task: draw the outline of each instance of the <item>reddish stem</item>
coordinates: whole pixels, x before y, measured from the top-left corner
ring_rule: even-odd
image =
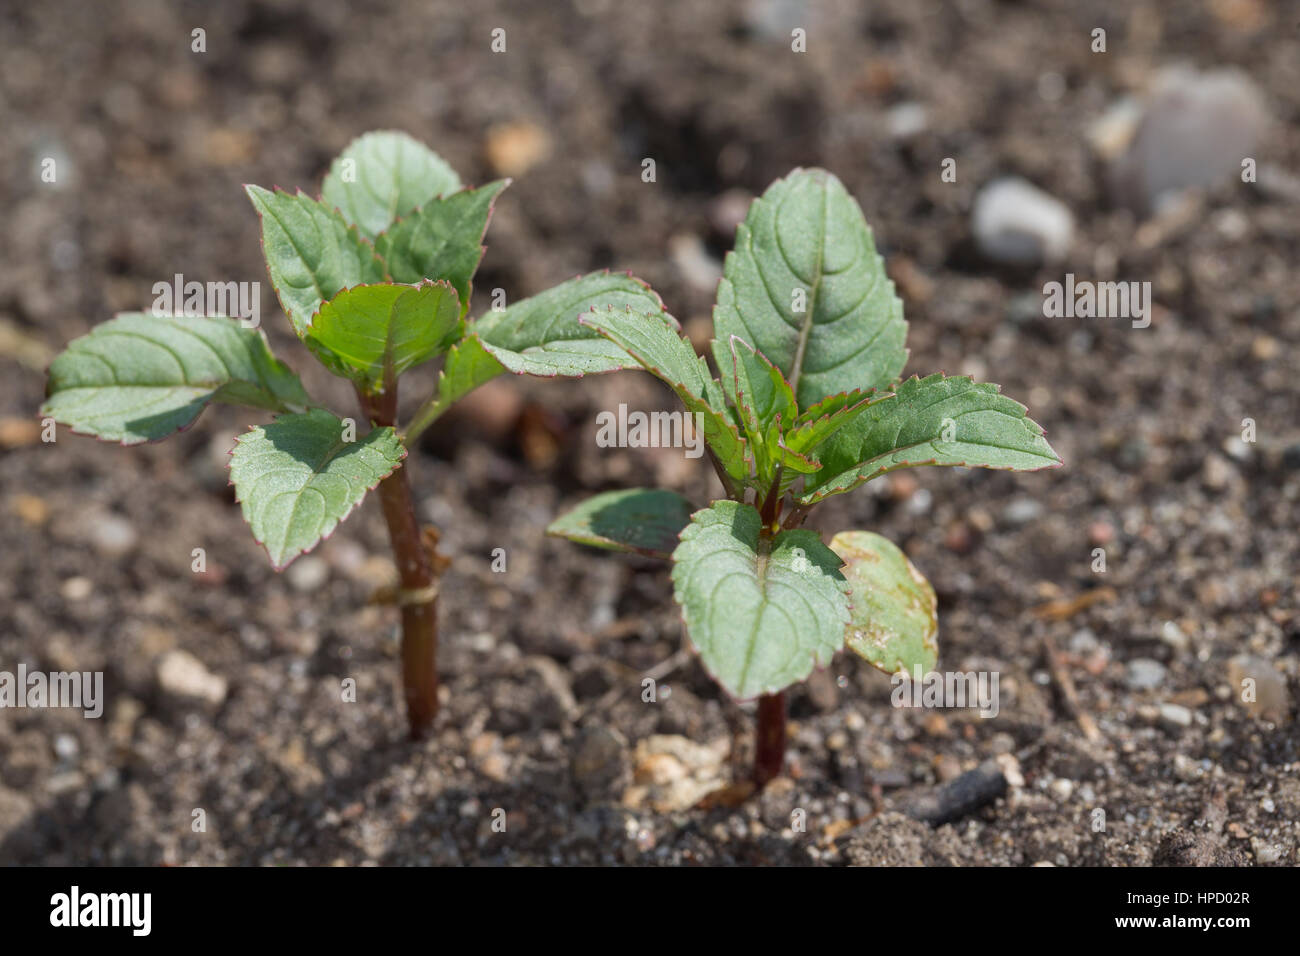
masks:
[[[776,694],[760,696],[758,702],[756,746],[753,779],[754,784],[760,789],[773,779],[782,774],[786,744],[786,701],[784,691]]]
[[[422,739],[431,730],[438,708],[437,641],[437,604],[434,586],[436,578],[431,557],[422,539],[409,481],[408,468],[405,463],[381,482],[378,491],[397,565],[401,587],[402,640],[401,645],[403,683],[411,738]],[[376,426],[394,426],[396,415],[396,386],[391,384],[385,392],[374,396],[358,393],[363,409]]]

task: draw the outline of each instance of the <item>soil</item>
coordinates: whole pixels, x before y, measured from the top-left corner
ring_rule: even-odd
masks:
[[[1233,182],[1203,192],[1191,220],[1155,231],[1109,200],[1084,136],[1090,122],[1168,63],[1242,67],[1265,94],[1272,117],[1258,155],[1281,166],[1300,155],[1300,37],[1284,6],[1249,0],[1174,3],[729,0],[717,3],[372,3],[363,14],[344,2],[102,3],[50,0],[0,11],[0,188],[7,220],[0,312],[0,669],[103,670],[107,703],[101,720],[59,709],[0,711],[0,863],[97,864],[876,864],[1115,865],[1300,863],[1300,731],[1289,699],[1267,714],[1240,703],[1230,661],[1248,653],[1294,695],[1300,664],[1296,576],[1300,515],[1298,208]],[[499,380],[438,425],[408,462],[421,510],[453,560],[441,597],[444,705],[431,740],[408,743],[398,699],[395,611],[366,601],[392,574],[378,504],[370,500],[294,572],[276,575],[238,515],[223,463],[249,412],[210,408],[194,428],[162,444],[125,450],[68,434],[43,444],[34,420],[50,356],[117,310],[148,308],[159,280],[262,280],[263,326],[312,392],[352,408],[345,386],[314,366],[274,304],[242,182],[316,188],[330,158],[363,130],[394,127],[431,144],[472,183],[514,173],[489,232],[475,312],[498,287],[513,300],[592,268],[628,269],[650,281],[693,334],[706,339],[716,268],[747,199],[797,164],[831,168],[860,201],[907,305],[912,372],[949,371],[997,381],[1045,426],[1066,467],[1028,475],[940,469],[901,472],[816,510],[810,527],[874,529],[900,543],[939,592],[941,669],[1000,673],[999,715],[891,708],[889,680],[847,653],[792,694],[788,774],[739,807],[697,805],[749,759],[753,708],[728,701],[687,653],[665,566],[545,538],[545,525],[594,490],[656,482],[704,503],[717,488],[707,468],[670,450],[597,449],[595,417],[601,409],[674,407],[654,381],[631,373],[573,382]],[[1071,207],[1078,227],[1064,266],[1008,272],[971,254],[969,213],[976,188],[1002,172],[1023,175]],[[1042,318],[1041,285],[1067,270],[1153,281],[1153,324]],[[1004,795],[937,827],[905,815],[916,799],[993,757],[1008,779]],[[165,689],[158,665],[181,650],[216,679],[209,704]],[[888,110],[907,101],[926,106],[926,129],[904,141],[889,137]],[[434,380],[428,367],[412,375],[402,405],[416,404]],[[807,26],[809,53],[790,52],[790,20]],[[642,676],[658,667],[658,702],[642,701]],[[57,183],[40,181],[42,158],[57,158]],[[1108,53],[1088,48],[1096,26],[1108,30]],[[940,180],[943,158],[957,157],[957,182]],[[490,51],[492,28],[506,28],[507,52]],[[192,572],[193,548],[205,548],[207,572]],[[1254,419],[1258,440],[1241,442],[1243,418]],[[194,28],[206,30],[206,53],[191,51]],[[356,702],[341,701],[343,679],[356,680]]]

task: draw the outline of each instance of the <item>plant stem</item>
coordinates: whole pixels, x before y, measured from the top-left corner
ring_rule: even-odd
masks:
[[[753,775],[753,783],[760,789],[773,779],[781,775],[783,768],[786,743],[786,699],[783,691],[776,694],[760,696],[758,702],[756,745]]]
[[[443,401],[436,391],[416,412],[400,436],[408,449],[413,447],[420,434],[437,420],[446,410],[450,404]]]
[[[401,585],[399,601],[402,618],[402,641],[401,646],[403,683],[411,738],[421,739],[431,730],[438,708],[437,641],[437,603],[433,562],[424,544],[416,514],[406,464],[381,481],[378,491],[397,565]],[[357,392],[363,408],[375,426],[391,426],[395,423],[397,399],[396,384],[391,384],[382,394],[372,396]]]

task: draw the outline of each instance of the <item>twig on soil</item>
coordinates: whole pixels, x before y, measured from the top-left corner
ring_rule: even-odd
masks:
[[[1050,636],[1044,635],[1042,641],[1045,660],[1049,673],[1056,688],[1063,708],[1069,716],[1075,720],[1090,743],[1100,740],[1102,736],[1094,718],[1081,706],[1073,679],[1069,671],[1065,656],[1059,650]]]

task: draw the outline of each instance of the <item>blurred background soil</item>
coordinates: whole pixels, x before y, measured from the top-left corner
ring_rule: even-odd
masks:
[[[779,0],[631,3],[73,2],[0,7],[0,190],[6,222],[0,266],[0,669],[103,670],[108,703],[99,721],[65,710],[0,710],[0,863],[266,864],[627,863],[1116,865],[1300,863],[1300,740],[1294,715],[1300,655],[1296,592],[1300,507],[1300,278],[1300,7],[1257,0],[1164,3]],[[944,370],[999,382],[1043,424],[1066,467],[1032,475],[938,469],[900,472],[816,511],[811,527],[875,529],[901,543],[940,594],[941,669],[1000,672],[1000,714],[891,708],[889,680],[847,654],[793,693],[788,774],[741,808],[696,806],[747,760],[753,711],[728,701],[687,653],[665,566],[546,539],[549,519],[595,490],[655,482],[704,503],[717,490],[707,468],[671,450],[597,449],[595,415],[603,409],[674,407],[654,380],[633,374],[558,383],[503,379],[479,391],[408,460],[422,513],[454,560],[441,601],[445,703],[433,740],[409,744],[398,702],[395,612],[365,600],[393,574],[377,504],[368,501],[329,541],[278,576],[248,532],[227,485],[226,455],[251,413],[213,407],[193,429],[160,445],[125,450],[69,434],[43,444],[36,414],[50,357],[116,311],[149,308],[155,281],[262,281],[263,328],[313,392],[350,411],[349,390],[312,363],[275,304],[242,182],[317,190],[330,157],[370,128],[401,128],[440,151],[470,184],[513,175],[490,230],[473,313],[500,287],[512,301],[592,268],[628,269],[649,281],[702,344],[721,262],[750,198],[797,164],[829,167],[860,201],[907,307],[913,372]],[[1070,272],[1082,279],[1151,281],[1152,320],[1044,318],[1042,285]],[[937,828],[907,815],[921,796],[992,759],[1006,793]],[[406,407],[434,382],[428,367],[411,376]],[[1004,190],[980,190],[1009,175],[1044,191]],[[644,673],[660,677],[658,703],[641,701]],[[1240,701],[1242,678],[1257,682],[1256,705]],[[791,29],[806,30],[807,53],[792,52]],[[1242,182],[1241,157],[1257,160],[1255,182]],[[492,549],[506,549],[507,572],[491,571]],[[341,703],[340,681],[351,677],[359,698]],[[43,159],[56,159],[57,182],[41,181]],[[489,50],[496,27],[506,29],[506,53]]]

